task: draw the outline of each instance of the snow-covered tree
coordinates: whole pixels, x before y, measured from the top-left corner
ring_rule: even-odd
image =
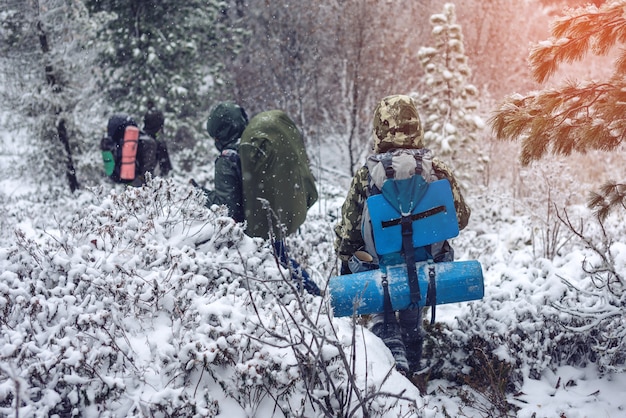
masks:
[[[405,92],[408,86],[416,85],[422,72],[414,61],[413,51],[429,36],[424,10],[430,6],[411,0],[389,2],[385,0],[319,0],[313,8],[310,3],[294,0],[279,0],[268,2],[250,2],[243,12],[244,26],[255,35],[246,40],[238,57],[227,65],[227,72],[235,78],[230,96],[235,97],[252,114],[268,108],[278,107],[288,112],[305,132],[307,145],[340,139],[341,152],[345,154],[345,172],[350,174],[361,165],[365,155],[371,151],[372,113],[379,100],[388,95]]]
[[[591,150],[616,151],[626,136],[626,50],[622,49],[616,57],[612,75],[601,81],[570,81],[559,87],[552,87],[522,95],[517,94],[507,97],[491,119],[490,123],[497,138],[504,140],[518,140],[522,142],[521,161],[525,166],[549,154],[568,156],[575,152],[584,153]],[[611,181],[603,186],[598,193],[593,193],[588,205],[596,211],[601,237],[590,237],[588,223],[583,229],[583,222],[578,226],[565,211],[559,217],[565,226],[596,254],[582,261],[582,271],[592,279],[594,286],[590,291],[579,288],[579,294],[592,295],[595,299],[593,312],[588,312],[578,303],[560,308],[565,314],[585,320],[585,324],[577,329],[582,332],[592,330],[599,336],[594,348],[600,352],[616,356],[604,365],[604,354],[599,357],[598,363],[610,370],[623,369],[625,344],[623,299],[626,292],[626,284],[622,272],[623,268],[616,257],[622,246],[623,234],[605,227],[606,216],[615,208],[623,208],[626,203],[626,185]],[[623,44],[626,40],[626,0],[609,2],[599,7],[591,5],[571,10],[553,22],[549,39],[533,46],[529,59],[534,78],[541,83],[553,76],[561,64],[582,60],[589,51],[598,56],[607,55],[616,44]],[[580,285],[573,283],[575,289]]]
[[[606,81],[571,81],[559,87],[530,92],[525,95],[515,94],[507,97],[492,117],[490,123],[497,138],[504,140],[520,140],[522,144],[521,163],[527,165],[549,153],[563,155],[597,149],[609,151],[617,149],[626,136],[626,51],[622,49],[615,61],[614,72]],[[571,10],[553,22],[549,39],[535,45],[530,52],[529,59],[534,77],[540,83],[544,82],[554,74],[562,63],[570,63],[582,60],[590,52],[598,56],[607,55],[616,45],[626,43],[626,1],[611,1],[599,7],[591,5]],[[612,182],[603,187],[601,193],[594,196],[591,203],[601,217],[606,216],[612,207],[623,207],[626,201],[626,186]]]
[[[36,168],[27,174],[47,179],[65,176],[72,193],[80,186],[75,166],[76,157],[81,151],[81,113],[93,103],[90,62],[93,56],[94,47],[90,34],[97,25],[96,21],[91,19],[81,0],[72,1],[56,0],[34,0],[24,1],[2,0],[0,16],[2,24],[0,35],[5,84],[2,94],[2,105],[13,110],[18,117],[11,122],[17,126],[27,126],[33,139],[32,145],[37,149],[28,165]]]
[[[237,29],[232,27],[229,35],[225,36],[222,32],[229,18],[224,2],[216,0],[208,1],[196,0],[181,2],[174,2],[147,0],[86,0],[90,10],[111,12],[115,16],[100,37],[110,45],[102,56],[104,88],[110,101],[116,105],[116,109],[136,114],[145,110],[148,102],[152,101],[168,113],[180,118],[192,117],[206,110],[211,104],[206,98],[215,81],[213,76],[220,68],[224,52],[235,50]]]
[[[373,111],[382,98],[391,94],[404,93],[408,86],[417,84],[420,74],[415,68],[414,57],[409,51],[415,50],[429,34],[420,20],[427,18],[422,14],[426,4],[411,1],[389,2],[378,0],[355,0],[340,16],[336,32],[340,41],[333,44],[334,48],[329,65],[340,69],[338,82],[340,86],[339,106],[333,105],[339,115],[345,129],[351,174],[361,165],[363,160],[372,151],[372,123]],[[340,7],[344,6],[338,1]]]
[[[476,114],[478,90],[469,81],[471,72],[465,52],[462,28],[456,21],[455,5],[447,2],[444,6],[443,13],[433,14],[430,19],[434,41],[434,46],[419,48],[418,57],[424,71],[423,82],[425,90],[420,93],[418,101],[423,119],[426,145],[440,154],[454,157],[458,154],[466,155],[476,141],[478,132],[483,126],[482,119]]]

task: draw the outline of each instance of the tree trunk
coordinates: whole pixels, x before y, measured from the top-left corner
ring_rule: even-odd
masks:
[[[65,152],[65,164],[66,175],[70,189],[72,193],[80,187],[76,176],[76,172],[74,167],[72,154],[65,119],[59,118],[56,126],[56,130],[58,138],[62,145]],[[61,92],[61,86],[57,84],[57,79],[52,64],[45,64],[46,83],[51,86],[53,94]],[[50,51],[47,34],[44,30],[41,22],[38,22],[38,26],[40,46],[45,57]],[[62,110],[58,105],[54,110],[57,119],[62,112]]]
[[[67,132],[65,119],[61,118],[57,124],[57,129],[58,137],[60,141],[63,145],[65,150],[66,155],[66,159],[65,163],[66,167],[66,175],[70,189],[72,193],[79,189],[79,184],[76,176],[76,172],[74,167],[72,155],[69,140],[68,132]]]

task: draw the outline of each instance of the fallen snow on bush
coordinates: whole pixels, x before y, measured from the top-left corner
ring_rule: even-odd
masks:
[[[61,190],[51,195],[27,193],[18,197],[1,196],[11,217],[5,217],[0,249],[0,416],[17,417],[61,416],[110,417],[226,416],[230,418],[262,416],[494,416],[595,416],[600,409],[608,416],[619,416],[626,405],[617,388],[624,386],[623,300],[617,283],[610,291],[598,285],[599,276],[583,272],[582,265],[602,266],[598,254],[571,238],[553,260],[537,256],[527,216],[513,212],[505,201],[472,199],[473,216],[469,227],[453,240],[458,259],[479,259],[485,275],[485,297],[479,301],[438,306],[435,326],[426,325],[424,373],[419,389],[393,369],[393,359],[385,346],[366,329],[346,318],[334,318],[328,298],[299,293],[286,270],[278,264],[267,241],[251,238],[218,207],[204,208],[202,195],[182,181],[155,179],[143,188],[102,187],[67,196]],[[337,269],[332,231],[345,191],[327,186],[298,233],[287,239],[290,255],[302,263],[322,289]],[[608,249],[616,267],[623,272],[626,256],[623,244],[614,240]],[[625,236],[623,223],[615,216],[607,229],[616,237]],[[589,234],[599,234],[600,230],[590,225]],[[589,216],[578,208],[575,216]]]

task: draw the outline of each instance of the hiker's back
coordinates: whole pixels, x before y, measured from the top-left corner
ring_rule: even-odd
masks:
[[[267,202],[276,217],[271,221],[275,227],[277,221],[284,225],[286,234],[294,233],[305,220],[307,211],[317,200],[317,192],[312,174],[310,170],[302,136],[295,124],[282,110],[272,110],[257,114],[249,123],[242,135],[239,151],[242,169],[244,208],[248,235],[267,238],[270,232],[270,223],[268,219],[268,209],[264,202]]]
[[[370,156],[366,163],[368,174],[367,197],[362,219],[362,232],[366,251],[384,264],[390,265],[403,262],[400,253],[406,253],[409,247],[415,250],[415,261],[430,259],[443,262],[441,251],[442,241],[457,235],[459,231],[451,188],[448,180],[438,178],[433,167],[433,157],[431,151],[424,148],[418,149],[395,149]],[[408,242],[402,242],[410,231],[411,236]],[[451,251],[448,245],[445,250]],[[453,257],[449,253],[447,259]]]
[[[136,123],[130,116],[121,113],[113,115],[109,120],[107,127],[107,135],[102,139],[100,144],[106,176],[116,183],[124,183],[139,186],[145,181],[145,173],[153,173],[157,163],[156,153],[157,149],[156,141],[150,136],[139,130]]]
[[[463,293],[463,297],[454,300],[472,300],[475,295],[482,297],[482,273],[478,264],[478,274],[466,274],[467,269],[454,262],[445,262],[454,255],[440,258],[433,254],[435,244],[448,244],[445,240],[454,236],[466,223],[470,211],[463,208],[464,203],[453,176],[440,162],[430,158],[424,144],[424,131],[416,105],[411,97],[404,95],[391,95],[382,99],[374,110],[373,127],[375,156],[355,174],[342,209],[342,217],[335,228],[335,249],[342,262],[340,276],[329,279],[328,286],[335,315],[371,314],[370,330],[384,341],[396,361],[396,368],[408,377],[421,370],[420,364],[422,348],[421,319],[421,306],[431,306],[433,316],[435,304],[446,303],[446,299],[437,296]],[[373,263],[372,255],[377,255],[379,264]],[[364,246],[369,248],[370,254],[360,251]],[[445,277],[450,269],[455,271],[452,276]],[[457,222],[457,212],[463,214]],[[382,180],[378,185],[374,176]]]
[[[165,121],[165,117],[163,113],[155,107],[153,102],[149,100],[147,112],[144,115],[144,126],[143,130],[154,142],[154,152],[150,149],[146,151],[146,156],[145,160],[141,162],[147,171],[153,172],[157,165],[159,166],[159,174],[164,177],[172,170],[172,166],[166,142],[162,137],[163,129]]]
[[[136,161],[136,176],[133,181],[133,185],[139,185],[144,183],[146,173],[153,175],[158,163],[157,153],[158,149],[158,144],[156,139],[149,135],[142,132],[140,132],[138,143],[138,147]]]

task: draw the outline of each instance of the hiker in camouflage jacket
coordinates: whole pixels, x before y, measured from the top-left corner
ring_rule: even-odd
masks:
[[[423,139],[423,130],[419,116],[411,98],[407,96],[397,95],[386,98],[377,106],[374,119],[374,153],[379,154],[398,148],[404,148],[417,149],[424,148]],[[344,265],[355,252],[364,247],[364,242],[361,232],[362,214],[365,202],[368,197],[368,183],[369,175],[368,168],[364,165],[357,172],[353,178],[348,194],[342,207],[342,217],[334,229],[336,234],[335,247],[336,252]],[[459,229],[466,228],[471,212],[464,200],[457,182],[450,169],[440,160],[433,158],[433,168],[438,179],[448,179],[452,188]]]
[[[207,131],[210,137],[215,141],[215,145],[220,153],[215,162],[214,190],[202,188],[207,198],[205,204],[208,208],[212,205],[225,205],[229,211],[229,215],[237,222],[243,222],[244,218],[241,165],[238,152],[240,138],[248,123],[248,117],[243,108],[233,103],[219,103],[210,112],[207,122]]]
[[[375,109],[373,126],[374,134],[374,153],[379,154],[400,148],[417,149],[424,148],[423,139],[423,129],[419,115],[412,99],[407,96],[395,95],[384,98]],[[396,362],[396,369],[410,378],[420,371],[420,365],[423,341],[421,330],[421,309],[405,309],[398,312],[387,319],[385,313],[379,313],[372,315],[369,326],[372,332],[380,338],[390,350]],[[342,208],[342,217],[335,228],[335,250],[342,263],[341,274],[350,274],[348,261],[359,250],[358,258],[364,261],[372,261],[362,259],[365,244],[362,234],[361,227],[365,202],[369,195],[369,184],[370,174],[366,165],[358,170],[353,179],[347,196]],[[451,171],[443,162],[434,157],[432,164],[434,175],[439,179],[448,179],[451,185],[459,229],[466,228],[470,215],[470,210],[464,200],[457,182]],[[452,249],[445,240],[437,250],[441,256],[435,254],[434,247],[430,250],[435,261],[452,261],[453,255]]]

